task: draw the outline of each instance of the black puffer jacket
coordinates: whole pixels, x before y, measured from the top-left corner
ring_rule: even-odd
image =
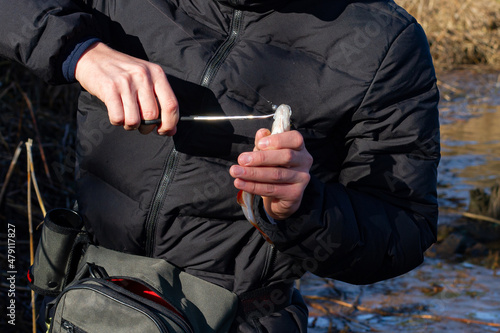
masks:
[[[354,283],[370,283],[407,272],[422,262],[424,251],[435,241],[437,216],[436,171],[439,159],[438,90],[425,34],[413,18],[391,1],[316,1],[98,0],[77,5],[71,0],[49,0],[44,2],[2,0],[1,23],[0,53],[25,64],[49,82],[62,83],[61,64],[76,43],[87,36],[97,36],[116,49],[162,65],[179,100],[182,115],[216,114],[239,115],[271,113],[270,103],[291,105],[293,126],[304,135],[307,148],[315,160],[301,207],[293,216],[275,225],[268,223],[261,208],[257,209],[261,227],[276,244],[273,249],[243,217],[228,170],[241,152],[252,150],[256,129],[269,126],[272,120],[221,122],[180,122],[174,138],[128,132],[109,125],[105,108],[101,102],[83,91],[79,105],[79,206],[98,244],[122,251],[164,258],[193,274],[240,293],[300,277],[305,271]],[[299,298],[293,296],[292,303],[277,316],[259,319],[268,331],[278,332],[283,320],[305,332],[305,310]],[[242,331],[251,330],[247,323],[240,325]]]

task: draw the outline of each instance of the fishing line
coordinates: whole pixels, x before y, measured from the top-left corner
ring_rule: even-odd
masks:
[[[190,39],[194,42],[200,47],[206,51],[209,51],[209,49],[203,46],[199,41],[195,39],[195,37],[185,30],[181,25],[176,22],[163,11],[156,5],[149,0],[147,0],[150,4],[152,6],[156,9],[179,29]],[[238,76],[240,81],[248,87],[252,91],[262,99],[266,101],[270,106],[273,111],[277,111],[276,110],[278,106],[268,99],[261,94],[247,82],[240,76]],[[230,66],[226,61],[221,62],[221,66]],[[230,68],[234,70],[234,68],[230,67]]]

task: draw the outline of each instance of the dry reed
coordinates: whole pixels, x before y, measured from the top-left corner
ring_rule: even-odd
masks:
[[[41,231],[31,227],[31,223],[39,224],[45,213],[45,205],[49,209],[57,207],[71,207],[74,190],[74,164],[75,122],[77,87],[51,87],[18,65],[0,59],[0,225],[5,227],[0,232],[0,267],[6,268],[7,223],[17,226],[16,231],[16,267],[18,271],[16,283],[16,326],[8,325],[6,316],[0,316],[1,331],[7,333],[22,333],[33,331],[31,290],[27,287],[26,271],[30,264],[30,259]],[[0,307],[4,308],[8,305],[7,288],[1,282],[0,291]],[[21,149],[22,144],[32,137],[36,139],[36,143],[33,147],[31,156]],[[36,196],[27,195],[34,188]],[[30,227],[26,224],[31,218]],[[29,169],[22,166],[28,165]]]
[[[396,2],[404,8],[418,20],[426,32],[437,70],[446,70],[462,65],[482,64],[498,69],[500,68],[500,0],[396,0]]]

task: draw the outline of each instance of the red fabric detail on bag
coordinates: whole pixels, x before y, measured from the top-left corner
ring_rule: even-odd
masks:
[[[33,282],[33,277],[31,271],[31,269],[28,269],[27,276],[28,281],[31,283]]]
[[[126,279],[110,279],[110,281],[118,285],[139,296],[143,297],[160,305],[168,309],[173,312],[180,317],[184,318],[184,316],[174,307],[170,304],[154,291],[150,289],[146,286],[137,281]]]

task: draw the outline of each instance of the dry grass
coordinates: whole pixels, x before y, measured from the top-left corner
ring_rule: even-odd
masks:
[[[26,207],[26,153],[23,148],[16,166],[12,170],[11,177],[6,185],[6,174],[18,145],[23,142],[27,142],[30,137],[34,140],[33,147],[34,162],[42,194],[47,200],[47,209],[67,204],[60,198],[71,197],[73,192],[72,184],[73,183],[76,103],[78,91],[75,86],[50,86],[27,71],[19,65],[0,60],[0,170],[0,185],[4,189],[3,197],[0,197],[0,218],[8,220],[13,219],[18,219],[19,215],[27,217],[27,211],[21,207]],[[33,212],[39,217],[43,217],[40,210]],[[33,205],[38,207],[38,203],[34,200]]]
[[[0,59],[0,227],[0,265],[2,269],[0,285],[0,308],[5,309],[10,299],[7,295],[9,287],[6,283],[7,271],[7,224],[15,225],[15,264],[17,272],[16,287],[16,326],[7,324],[8,316],[0,316],[0,331],[6,333],[31,332],[30,290],[27,286],[26,273],[30,263],[29,216],[33,216],[33,227],[37,226],[43,218],[43,213],[35,195],[31,196],[32,215],[28,209],[28,196],[27,155],[25,144],[31,137],[34,141],[33,146],[33,161],[40,188],[40,192],[48,209],[59,207],[70,207],[74,194],[74,158],[76,102],[77,90],[76,86],[66,87],[51,87],[18,65]],[[35,230],[35,239],[38,239],[40,230]]]
[[[500,69],[500,0],[395,0],[398,4],[402,6],[420,22],[427,34],[436,67],[440,70],[447,70],[462,65],[481,64]]]

